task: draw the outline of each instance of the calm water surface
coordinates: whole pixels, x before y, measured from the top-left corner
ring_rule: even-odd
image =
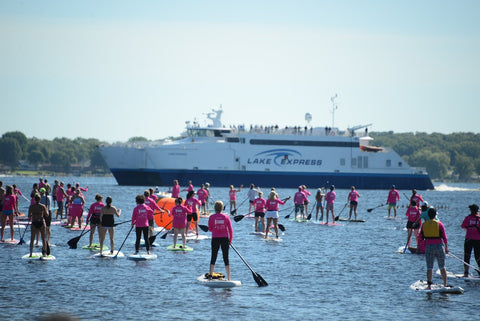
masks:
[[[164,248],[173,242],[169,236],[164,240],[157,237],[158,246],[153,250],[158,256],[157,261],[135,262],[122,258],[115,260],[91,258],[94,253],[80,248],[88,243],[88,234],[79,241],[77,250],[69,249],[66,242],[81,233],[67,230],[59,226],[52,226],[52,253],[58,260],[47,262],[27,262],[20,257],[28,253],[28,245],[0,245],[0,262],[3,272],[0,301],[0,320],[33,320],[45,314],[62,311],[76,316],[83,320],[222,320],[230,318],[234,320],[387,320],[430,320],[439,318],[447,320],[472,320],[478,316],[480,285],[454,280],[449,283],[462,286],[466,292],[462,295],[428,295],[410,290],[408,286],[417,280],[426,278],[424,256],[395,253],[406,242],[405,195],[410,195],[410,191],[400,191],[402,199],[398,212],[399,220],[385,220],[386,207],[379,207],[368,214],[367,210],[386,202],[387,191],[360,190],[359,218],[367,219],[365,223],[346,223],[340,226],[323,226],[311,223],[297,223],[283,218],[291,212],[291,199],[282,209],[280,222],[286,227],[281,242],[265,242],[260,237],[250,234],[253,230],[253,220],[245,218],[239,222],[233,222],[235,246],[255,271],[269,283],[268,287],[258,288],[250,271],[232,250],[230,254],[233,278],[242,281],[243,287],[231,289],[212,289],[196,283],[197,276],[208,271],[210,252],[210,239],[188,243],[195,249],[192,253],[169,252]],[[440,218],[445,223],[451,252],[462,257],[464,234],[460,225],[471,203],[480,203],[479,186],[468,184],[436,184],[436,191],[420,191],[424,198],[439,208]],[[115,206],[122,209],[122,217],[116,222],[131,219],[135,196],[149,186],[128,187],[118,186],[113,178],[86,178],[62,177],[66,183],[80,182],[82,186],[90,186],[86,196],[87,204],[92,204],[96,193],[113,197]],[[5,176],[0,178],[6,184],[16,183],[23,192],[28,195],[35,178]],[[129,223],[117,227],[115,241],[117,249],[128,234]],[[227,202],[228,188],[210,188],[213,197]],[[244,202],[247,190],[238,193],[239,214],[248,213],[248,202]],[[454,259],[447,257],[447,269],[458,273],[463,272],[462,264]],[[337,190],[337,215],[346,201],[348,190]],[[122,250],[127,255],[134,251],[134,233],[131,233]],[[278,189],[280,197],[293,196],[296,190]],[[27,212],[27,202],[20,199],[21,212]],[[225,272],[220,255],[216,271]],[[202,218],[200,224],[206,224],[207,219]],[[440,276],[434,275],[435,280],[440,282]],[[15,238],[20,238],[17,230]],[[48,180],[53,184],[53,177]]]

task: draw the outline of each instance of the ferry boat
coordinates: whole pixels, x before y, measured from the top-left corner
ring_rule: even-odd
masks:
[[[338,128],[298,126],[281,128],[277,126],[240,126],[226,127],[222,124],[221,117],[223,110],[220,108],[207,114],[207,118],[212,121],[211,125],[200,126],[197,122],[187,122],[186,131],[178,140],[101,145],[99,149],[119,185],[158,186],[171,186],[175,178],[182,185],[187,185],[189,180],[198,186],[206,182],[216,187],[244,185],[248,186],[252,183],[261,187],[295,188],[302,184],[312,188],[335,186],[337,188],[349,188],[354,185],[357,189],[390,189],[393,184],[398,189],[434,189],[433,185],[426,171],[411,167],[393,150],[369,145],[373,139],[368,135],[367,126],[359,126],[340,132]],[[356,134],[358,130],[364,128],[363,135]],[[307,112],[306,121],[312,118]]]

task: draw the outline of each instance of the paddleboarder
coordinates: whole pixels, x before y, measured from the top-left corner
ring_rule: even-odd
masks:
[[[234,186],[232,185],[230,185],[229,196],[230,209],[230,213],[234,213],[234,209],[236,213],[236,199],[237,201],[236,193],[241,191],[243,185],[240,186],[238,190],[235,190]]]
[[[19,212],[18,211],[16,198],[13,192],[13,187],[9,185],[6,187],[6,191],[2,198],[3,202],[1,216],[1,220],[2,224],[1,229],[1,235],[0,242],[4,242],[4,236],[6,221],[8,217],[9,221],[11,235],[11,239],[13,242],[14,236],[14,214]]]
[[[392,185],[390,190],[388,196],[386,204],[388,204],[388,217],[392,216],[391,215],[391,211],[392,207],[394,211],[394,216],[396,219],[397,209],[397,203],[400,199],[400,195],[398,191],[397,189],[396,191],[395,185]]]
[[[112,206],[113,199],[109,196],[105,199],[106,205],[101,208],[99,217],[100,223],[98,230],[99,236],[100,249],[100,253],[102,256],[103,246],[107,231],[109,235],[110,239],[110,253],[113,254],[114,248],[114,232],[115,216],[120,218],[121,213],[121,209],[117,210],[116,206]]]
[[[185,201],[185,205],[190,209],[191,213],[188,213],[186,218],[187,222],[185,228],[185,234],[189,235],[188,234],[192,219],[194,223],[194,227],[196,235],[198,236],[198,228],[199,210],[202,205],[202,203],[196,198],[195,197],[195,193],[193,190],[189,192],[187,196],[187,200]]]
[[[347,202],[351,203],[350,204],[349,216],[349,220],[351,219],[352,211],[354,212],[354,216],[356,221],[357,219],[357,213],[358,199],[360,196],[360,195],[356,190],[354,185],[353,187],[352,185],[351,190],[347,197]]]
[[[295,214],[295,220],[297,219],[297,215],[299,211],[301,214],[301,218],[305,220],[305,203],[309,204],[308,203],[308,199],[307,196],[304,192],[302,186],[298,186],[298,191],[294,194]]]
[[[231,281],[231,271],[229,261],[229,247],[233,237],[233,231],[231,221],[227,214],[222,213],[224,206],[222,201],[216,201],[214,205],[215,214],[211,215],[208,222],[208,229],[212,232],[211,251],[211,256],[209,272],[209,279],[211,279],[213,274],[219,249],[221,248],[226,271],[227,279]]]
[[[103,202],[103,196],[99,194],[96,194],[95,197],[96,202],[90,205],[89,211],[86,220],[86,222],[87,226],[90,222],[90,225],[89,248],[92,247],[93,240],[96,228],[100,226],[100,220],[101,210],[105,205]]]
[[[417,206],[416,201],[412,200],[406,212],[406,215],[408,220],[406,226],[408,235],[407,236],[407,247],[410,247],[412,232],[414,233],[416,241],[417,241],[417,249],[419,241],[418,243],[419,238],[418,236],[420,225],[418,222],[419,219],[421,214],[419,209]]]
[[[145,202],[145,195],[136,195],[136,202],[137,206],[134,208],[132,216],[132,227],[135,226],[136,228],[136,236],[135,251],[135,255],[137,255],[139,251],[141,237],[143,233],[143,235],[147,252],[150,256],[150,247],[148,234],[149,226],[148,220],[153,219],[153,215],[154,211],[148,206],[144,204]]]
[[[42,255],[47,257],[50,253],[49,252],[48,240],[46,238],[46,225],[45,220],[48,218],[49,214],[46,206],[40,203],[41,199],[40,194],[34,194],[34,204],[29,206],[28,215],[29,220],[31,223],[31,227],[30,250],[30,257],[32,257],[35,238],[39,233],[41,235],[42,243]]]
[[[171,197],[174,198],[178,198],[180,193],[180,186],[178,182],[179,181],[175,179],[174,181],[173,179],[173,184],[171,193]]]
[[[469,205],[470,213],[469,215],[465,217],[461,225],[462,228],[466,230],[464,245],[464,260],[467,264],[464,265],[464,276],[468,278],[469,272],[469,268],[470,260],[472,248],[474,252],[474,257],[476,262],[479,269],[476,271],[480,274],[480,224],[479,207],[476,203],[471,205]]]
[[[175,206],[171,209],[170,213],[173,217],[173,221],[172,224],[174,231],[173,247],[176,248],[177,238],[180,233],[182,237],[183,249],[186,245],[186,239],[187,219],[187,215],[192,213],[191,208],[186,206],[182,205],[183,201],[183,197],[178,197],[175,201]],[[193,191],[190,191],[189,194]]]
[[[427,271],[427,282],[428,284],[427,289],[431,289],[434,261],[436,260],[442,276],[444,287],[447,287],[447,275],[445,265],[445,253],[449,254],[448,241],[444,226],[441,222],[436,219],[436,209],[432,207],[428,211],[428,213],[430,220],[426,221],[422,226],[420,232],[421,237],[426,241],[426,248],[425,252]]]
[[[332,215],[332,223],[335,223],[334,206],[336,195],[335,191],[335,186],[333,185],[330,186],[330,191],[327,193],[325,197],[326,201],[326,224],[328,224],[329,214],[330,211]]]
[[[320,220],[323,221],[324,209],[323,203],[323,199],[325,196],[325,194],[324,187],[318,189],[315,196],[316,204],[316,221],[318,221],[318,217],[319,209],[321,212],[321,216]]]
[[[278,194],[272,190],[270,193],[268,198],[266,202],[266,208],[267,212],[266,212],[265,216],[267,220],[265,227],[265,239],[267,239],[269,230],[273,220],[273,222],[276,238],[278,238],[278,220],[279,216],[278,214],[279,204],[282,205],[291,198],[290,196],[283,201],[278,198]]]
[[[255,199],[256,199],[258,194],[261,192],[260,188],[255,188],[255,185],[252,183],[248,192],[247,191],[247,196],[249,200],[249,208],[248,213],[252,212],[252,207],[255,211],[255,208],[253,204]]]
[[[259,192],[257,197],[253,202],[254,211],[255,215],[255,232],[259,232],[259,220],[264,228],[265,226],[265,219],[264,221],[265,214],[266,200],[261,196],[263,196],[263,192]]]

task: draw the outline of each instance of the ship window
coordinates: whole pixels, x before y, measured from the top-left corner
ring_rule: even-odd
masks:
[[[399,162],[398,165],[400,167],[402,167],[403,163],[401,162]]]
[[[386,167],[391,167],[391,160],[389,159],[387,160],[386,161]]]
[[[240,141],[240,143],[245,144],[245,138],[241,138]]]
[[[364,168],[368,168],[369,166],[368,162],[368,158],[369,157],[365,156],[363,158],[363,166]]]
[[[340,159],[340,164],[341,166],[345,166],[346,162],[347,161],[343,158]]]
[[[356,158],[352,158],[351,161],[351,165],[353,166],[357,166],[357,159]]]
[[[239,143],[240,141],[241,140],[237,137],[227,137],[226,140],[228,143]]]
[[[358,168],[363,168],[363,162],[362,162],[363,160],[361,156],[358,156],[357,159]]]

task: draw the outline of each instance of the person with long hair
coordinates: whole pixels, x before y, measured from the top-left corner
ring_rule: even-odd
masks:
[[[145,204],[145,195],[136,195],[136,202],[137,206],[134,208],[132,216],[132,227],[135,226],[136,228],[136,236],[135,251],[135,255],[137,255],[139,251],[141,237],[143,233],[146,250],[148,255],[150,255],[150,247],[148,234],[149,232],[149,220],[153,219],[153,215],[154,211],[150,207]]]
[[[99,228],[100,226],[100,220],[101,210],[105,205],[103,202],[103,196],[99,194],[95,194],[95,202],[90,205],[89,211],[86,220],[86,222],[87,226],[90,222],[90,227],[89,246],[87,247],[92,247],[95,232],[98,226]]]
[[[31,227],[30,250],[30,257],[32,257],[35,239],[40,233],[42,241],[42,256],[49,256],[49,248],[48,241],[46,235],[46,219],[48,218],[49,214],[46,206],[40,203],[41,199],[40,194],[34,194],[34,204],[29,206],[28,215],[29,220],[31,223]]]
[[[229,261],[229,248],[233,238],[233,230],[230,218],[226,214],[222,213],[224,206],[222,201],[216,201],[214,205],[215,214],[213,214],[209,217],[208,224],[208,229],[212,232],[211,251],[211,256],[209,272],[209,279],[211,279],[213,274],[219,249],[221,248],[226,271],[227,279],[231,281],[231,271]]]
[[[4,235],[7,218],[9,219],[9,222],[11,234],[11,241],[15,240],[14,239],[14,214],[18,212],[17,201],[15,196],[13,193],[13,187],[9,185],[6,187],[6,191],[3,197],[3,203],[1,215],[1,220],[2,224],[1,229],[1,235],[0,242],[4,242]]]
[[[100,248],[100,255],[103,255],[103,246],[107,231],[109,235],[110,239],[110,253],[113,254],[114,248],[114,232],[115,216],[120,218],[121,213],[121,209],[118,209],[112,205],[113,199],[109,196],[105,199],[106,205],[100,209],[100,214],[99,219],[100,223],[98,228]]]
[[[273,222],[276,238],[278,238],[278,220],[279,216],[278,213],[279,205],[282,205],[291,198],[290,196],[283,201],[279,199],[277,194],[273,189],[270,193],[266,202],[266,209],[267,211],[265,216],[267,220],[265,227],[265,239],[269,238],[268,237],[269,228]]]
[[[474,252],[474,257],[478,267],[477,271],[480,276],[480,224],[479,207],[476,203],[471,205],[469,205],[470,213],[469,215],[465,217],[461,225],[462,228],[466,230],[464,245],[464,261],[469,264],[471,256],[472,248]],[[464,264],[464,276],[467,277],[469,276],[469,266],[466,264]]]

